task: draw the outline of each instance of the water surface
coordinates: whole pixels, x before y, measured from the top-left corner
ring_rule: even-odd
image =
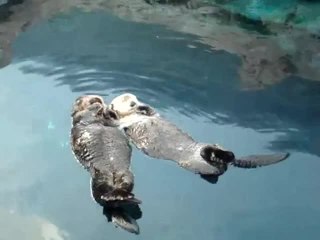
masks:
[[[291,76],[260,91],[243,91],[238,70],[241,63],[238,56],[222,51],[214,51],[209,47],[200,43],[196,36],[169,31],[164,26],[132,23],[100,11],[87,13],[76,10],[33,25],[14,41],[12,62],[0,70],[0,107],[3,113],[0,122],[2,137],[0,141],[2,152],[0,199],[0,226],[7,231],[0,234],[0,239],[78,239],[191,239],[261,239],[318,239],[320,235],[320,206],[319,149],[320,83]],[[197,140],[220,144],[234,151],[237,156],[280,151],[289,151],[293,154],[288,160],[279,164],[255,170],[247,170],[231,168],[216,185],[212,185],[168,162],[149,158],[134,149],[132,168],[136,177],[135,194],[142,199],[143,218],[138,221],[142,232],[139,236],[134,236],[106,223],[101,207],[91,200],[89,188],[89,176],[74,159],[69,146],[70,116],[71,105],[77,96],[89,93],[102,94],[108,102],[116,95],[130,91],[154,106],[162,115],[188,132]]]

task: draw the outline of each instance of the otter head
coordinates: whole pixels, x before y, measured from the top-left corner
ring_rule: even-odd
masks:
[[[86,125],[94,123],[97,123],[106,124],[104,123],[108,121],[104,119],[104,106],[99,103],[94,103],[83,110],[75,113],[72,118],[72,124],[74,125],[80,123],[84,125]]]
[[[79,97],[78,97],[73,105],[72,114],[71,112],[72,120],[72,124],[74,125],[81,122],[85,124],[93,123],[94,122],[103,121],[103,116],[105,108],[105,104],[103,100],[100,96],[96,95],[84,95]]]
[[[129,93],[125,93],[114,98],[110,104],[110,108],[118,113],[119,116],[121,117],[129,115],[134,114],[134,113],[143,115],[150,116],[154,115],[156,113],[154,109],[148,105],[145,104],[139,101],[135,95]]]
[[[73,105],[72,112],[71,116],[74,117],[75,114],[84,110],[87,110],[90,105],[96,104],[100,105],[104,107],[104,102],[103,98],[97,95],[85,95],[78,97]]]

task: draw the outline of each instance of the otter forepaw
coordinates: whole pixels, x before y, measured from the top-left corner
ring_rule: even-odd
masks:
[[[138,113],[142,115],[151,116],[155,115],[156,112],[151,106],[147,105],[141,105],[139,106],[138,106],[136,110],[137,112]]]

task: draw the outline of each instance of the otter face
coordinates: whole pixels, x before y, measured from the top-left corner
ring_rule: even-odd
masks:
[[[90,104],[87,108],[73,114],[72,119],[72,124],[74,125],[81,122],[87,124],[97,122],[103,122],[108,120],[104,120],[104,106],[97,102],[96,102],[91,105]]]
[[[78,97],[73,105],[72,114],[71,113],[72,119],[72,124],[74,125],[80,122],[87,123],[91,123],[96,121],[103,120],[103,113],[105,108],[105,104],[103,100],[100,96],[96,95],[84,95],[79,97]]]
[[[135,95],[129,93],[125,93],[114,98],[110,104],[110,108],[115,111],[121,116],[126,116],[135,113],[143,115],[150,116],[154,115],[156,113],[154,109],[147,105],[139,101]]]
[[[105,106],[104,101],[101,96],[95,95],[85,95],[78,97],[73,105],[72,113],[71,115],[72,117],[77,113],[88,109],[88,107],[94,104],[100,104],[101,106]]]
[[[87,124],[92,123],[96,123],[98,122],[106,126],[118,126],[118,122],[119,118],[118,113],[111,109],[108,109],[104,101],[100,96],[96,95],[84,95],[77,98],[73,106],[73,110],[71,115],[73,119],[73,125],[78,124],[76,123],[82,122]]]

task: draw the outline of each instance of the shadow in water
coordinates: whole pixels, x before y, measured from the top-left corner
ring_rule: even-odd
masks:
[[[197,39],[189,35],[172,32],[158,26],[130,23],[109,15],[97,13],[88,14],[75,12],[67,16],[69,24],[65,27],[65,20],[58,17],[49,22],[41,24],[20,35],[14,45],[15,55],[14,62],[21,62],[21,70],[26,73],[34,73],[55,77],[58,86],[69,86],[72,91],[80,94],[87,93],[94,93],[109,96],[129,91],[163,111],[172,107],[183,114],[190,117],[201,116],[218,124],[232,124],[247,128],[251,128],[261,132],[271,132],[278,133],[277,139],[270,144],[269,148],[273,150],[306,152],[320,156],[318,144],[320,141],[318,120],[320,116],[320,84],[315,81],[306,81],[297,77],[289,77],[284,81],[261,91],[246,91],[240,90],[240,82],[237,68],[241,61],[236,57],[223,51],[210,51],[206,46],[195,42]]]
[[[0,23],[8,21],[10,17],[13,13],[13,12],[10,8],[13,6],[21,4],[25,1],[23,0],[9,0],[5,3],[1,5],[0,3]]]

